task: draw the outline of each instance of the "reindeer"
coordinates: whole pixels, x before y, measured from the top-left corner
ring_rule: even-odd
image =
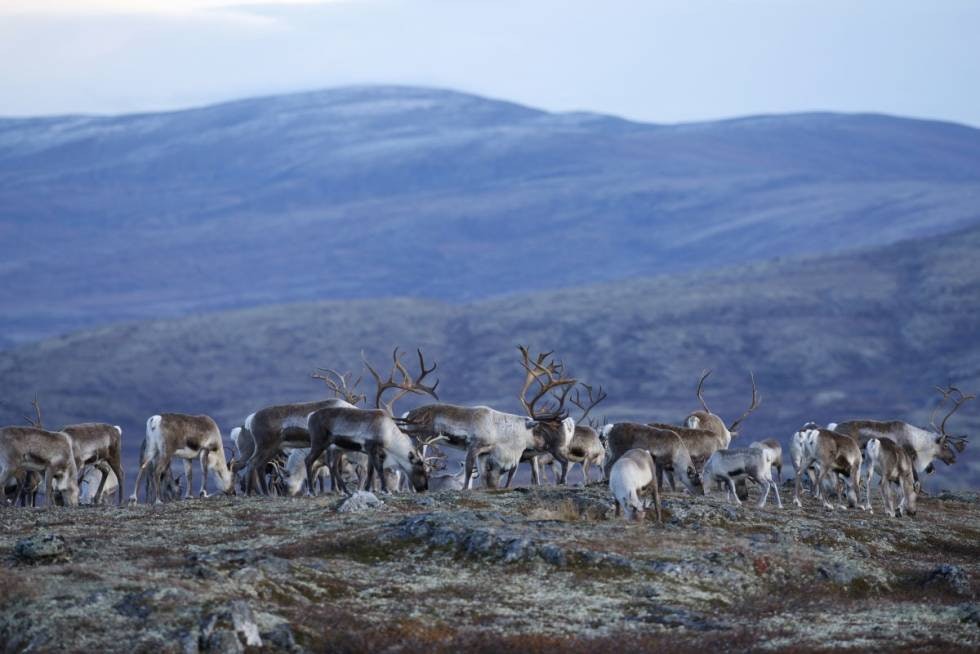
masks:
[[[148,502],[153,486],[150,474],[144,474],[144,470],[153,471],[156,467],[156,457],[150,457],[147,438],[142,439],[139,457],[139,469],[133,492],[128,499],[129,504],[134,504],[138,501],[137,497],[140,481],[143,480],[144,486],[144,497]],[[159,481],[161,488],[161,498],[168,500],[181,498],[181,485],[179,480],[172,472],[172,466],[164,472]],[[183,495],[185,499],[189,496],[191,473],[191,464],[189,460],[180,458],[183,467],[185,479],[188,485],[187,490]]]
[[[604,480],[604,471],[605,449],[595,425],[586,422],[588,415],[595,406],[606,399],[607,395],[601,387],[594,394],[593,387],[587,384],[579,383],[587,391],[587,400],[583,400],[578,390],[570,401],[577,407],[582,410],[582,414],[575,420],[575,429],[571,440],[564,452],[566,459],[564,463],[558,462],[561,466],[561,475],[559,483],[565,484],[568,472],[575,463],[579,463],[582,469],[584,485],[590,482],[589,470],[591,465],[597,465]]]
[[[859,485],[862,459],[860,449],[856,441],[851,437],[828,429],[817,428],[807,430],[804,434],[804,470],[814,462],[819,464],[820,472],[816,483],[817,489],[817,499],[821,499],[823,494],[823,482],[829,473],[844,475],[847,479],[847,491],[848,507],[858,506],[857,491]],[[832,511],[835,506],[825,499],[824,506]]]
[[[685,443],[692,459],[696,462],[705,462],[716,450],[727,449],[733,437],[737,436],[741,423],[758,408],[761,402],[753,374],[750,373],[752,396],[749,408],[727,427],[719,416],[710,411],[703,397],[703,385],[712,370],[705,370],[702,374],[697,387],[697,396],[702,406],[702,410],[697,410],[688,415],[683,426],[677,426],[660,423],[648,423],[653,427],[671,430],[678,434]]]
[[[270,461],[284,448],[305,449],[311,446],[310,437],[307,427],[308,418],[312,413],[325,408],[353,408],[365,398],[357,389],[360,379],[350,383],[351,373],[342,374],[327,368],[319,368],[310,378],[322,380],[335,397],[317,401],[272,406],[264,408],[248,416],[242,428],[242,436],[246,437],[242,455],[236,458],[235,471],[245,468],[245,491],[250,494],[259,491],[268,495],[269,489],[264,475]],[[247,440],[251,440],[251,452],[246,458],[244,454],[248,447]]]
[[[792,435],[789,447],[791,459],[795,474],[794,485],[794,497],[793,501],[796,506],[803,507],[799,496],[802,480],[804,476],[808,477],[813,496],[817,497],[816,474],[814,470],[819,464],[813,460],[808,466],[803,465],[808,462],[806,454],[806,435],[810,430],[819,428],[815,422],[807,422],[802,428]]]
[[[97,491],[101,487],[104,494],[110,495],[118,490],[120,486],[117,478],[111,468],[105,471],[93,466],[87,466],[84,471],[81,477],[80,486],[81,491],[80,498],[80,504],[96,504],[100,502],[97,499]]]
[[[162,503],[162,496],[160,490],[161,480],[167,471],[174,456],[187,460],[199,458],[202,475],[199,497],[207,497],[206,487],[209,469],[212,465],[219,481],[219,488],[226,494],[233,494],[233,478],[227,462],[219,428],[212,418],[204,415],[194,416],[175,413],[165,413],[152,416],[147,420],[146,435],[146,461],[141,465],[130,501],[135,502],[140,479],[149,470],[153,502]],[[188,487],[191,482],[188,474]]]
[[[63,427],[61,431],[68,434],[72,439],[79,453],[79,459],[76,464],[80,472],[85,468],[91,466],[100,472],[102,476],[92,500],[95,504],[100,504],[110,472],[116,480],[117,504],[122,506],[124,475],[121,458],[122,447],[121,443],[122,429],[118,426],[102,423],[83,423]]]
[[[369,458],[367,485],[371,487],[375,473],[379,475],[383,492],[388,492],[388,483],[384,471],[388,457],[408,476],[411,487],[420,492],[427,489],[427,471],[423,454],[417,451],[411,438],[398,427],[403,421],[395,422],[393,411],[394,402],[407,394],[426,394],[438,399],[436,392],[438,380],[431,386],[423,384],[422,380],[436,369],[436,364],[427,369],[421,349],[417,350],[420,368],[420,375],[414,379],[401,361],[397,346],[392,354],[393,368],[385,381],[365,359],[364,363],[376,382],[375,409],[359,409],[355,407],[327,407],[311,412],[306,425],[310,435],[310,451],[306,460],[309,491],[312,495],[313,464],[331,444],[342,450],[366,453]],[[332,471],[332,476],[345,494],[350,494],[342,475]],[[382,401],[384,393],[393,389],[397,391],[389,402]],[[401,381],[394,380],[397,372],[401,377]]]
[[[563,377],[563,364],[551,360],[552,352],[538,354],[533,361],[527,348],[519,346],[526,378],[519,397],[527,415],[522,416],[498,411],[487,406],[465,407],[447,404],[424,405],[406,413],[404,417],[406,430],[416,438],[427,437],[444,441],[447,446],[466,450],[464,485],[470,489],[479,459],[486,457],[487,463],[484,472],[486,486],[497,489],[501,473],[507,472],[509,484],[523,456],[530,458],[537,454],[550,453],[560,462],[566,459],[567,447],[574,434],[575,424],[563,409],[568,393],[577,380]],[[559,390],[557,407],[537,407],[544,397]],[[538,388],[529,401],[527,394],[535,383]]]
[[[655,475],[656,464],[650,452],[645,449],[636,448],[626,451],[611,467],[609,478],[609,487],[616,501],[616,517],[622,512],[628,520],[642,521],[645,515],[645,504],[640,499],[640,494],[648,489],[652,489],[658,522],[662,522],[662,511],[659,491]]]
[[[616,461],[632,449],[642,449],[650,452],[655,461],[659,492],[663,479],[664,472],[677,471],[684,486],[693,494],[698,493],[696,488],[699,483],[696,469],[683,439],[674,430],[633,423],[609,423],[602,428],[601,437],[606,441],[608,450],[605,465],[605,477],[608,479]],[[673,476],[671,482],[673,488]]]
[[[922,473],[931,474],[934,470],[934,462],[937,458],[947,465],[951,465],[956,462],[956,452],[964,452],[968,440],[966,436],[955,436],[946,432],[946,424],[949,419],[964,403],[975,398],[975,395],[967,395],[954,386],[942,387],[935,387],[943,397],[934,409],[930,418],[931,430],[923,429],[901,421],[889,421],[857,420],[838,423],[835,428],[837,432],[851,436],[861,444],[872,438],[883,438],[891,440],[904,447],[909,453],[913,461],[913,471],[918,482]],[[937,427],[935,419],[939,410],[949,397],[953,397],[953,406]]]
[[[79,497],[78,478],[78,469],[76,463],[76,454],[71,437],[63,432],[54,432],[31,426],[29,427],[8,427],[0,428],[0,489],[6,488],[8,481],[22,473],[30,472],[43,473],[45,481],[45,502],[48,507],[54,503],[54,493],[59,493],[64,502],[71,506],[77,506]]]
[[[748,447],[766,450],[770,453],[770,458],[772,462],[772,466],[776,468],[777,474],[777,482],[782,483],[781,477],[782,461],[782,447],[778,440],[772,438],[761,441],[757,441],[750,444]]]
[[[429,491],[452,490],[460,491],[466,488],[464,484],[465,474],[465,461],[459,461],[459,470],[455,473],[444,472],[429,475]],[[478,478],[479,472],[474,473]]]
[[[777,483],[772,479],[773,451],[767,448],[750,447],[735,449],[719,449],[713,453],[705,464],[701,474],[702,487],[707,495],[710,481],[726,483],[729,502],[733,497],[736,504],[741,505],[735,481],[741,478],[746,478],[758,484],[764,490],[756,507],[763,508],[770,491],[774,489],[778,507],[783,509]]]
[[[871,438],[865,444],[867,469],[865,509],[873,513],[871,502],[871,485],[873,474],[877,472],[880,478],[879,487],[887,512],[892,517],[897,516],[893,498],[891,484],[897,484],[902,492],[902,497],[897,509],[899,516],[906,510],[910,516],[916,515],[916,502],[917,496],[913,476],[913,465],[911,459],[903,447],[888,439]]]

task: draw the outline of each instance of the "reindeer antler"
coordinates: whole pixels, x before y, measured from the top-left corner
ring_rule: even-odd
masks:
[[[704,369],[701,374],[697,387],[696,395],[702,406],[705,412],[710,414],[711,412],[706,403],[702,395],[703,389],[703,384],[712,371],[711,369]]]
[[[32,426],[38,429],[43,429],[42,414],[40,405],[36,392],[32,403],[35,412],[36,420],[28,416],[24,416],[25,420]]]
[[[357,391],[357,387],[363,379],[359,377],[351,383],[353,372],[340,373],[332,369],[326,368],[318,368],[318,372],[311,373],[311,378],[323,381],[331,392],[336,396],[355,406],[361,402],[366,400],[366,395]]]
[[[749,408],[737,419],[730,425],[729,430],[732,433],[736,433],[738,427],[744,419],[757,409],[761,402],[761,398],[758,393],[756,383],[754,377],[754,373],[750,372],[750,376],[752,388],[752,398]]]
[[[390,417],[394,415],[393,406],[396,401],[408,393],[419,394],[427,394],[437,399],[436,389],[439,384],[438,380],[430,386],[421,383],[424,378],[436,369],[437,364],[433,364],[431,368],[426,368],[421,348],[417,350],[420,367],[420,374],[414,380],[400,359],[399,350],[397,346],[392,353],[393,366],[387,380],[383,380],[377,372],[368,362],[362,353],[362,359],[369,372],[375,379],[377,386],[375,404],[376,408],[386,411]],[[389,402],[382,404],[382,396],[388,389],[399,389]],[[395,381],[396,371],[402,376],[402,381]]]
[[[564,377],[564,364],[549,359],[553,352],[539,353],[532,362],[527,346],[517,346],[522,356],[521,366],[526,370],[525,380],[519,396],[521,402],[530,419],[540,421],[560,421],[566,418],[565,402],[569,393],[576,383],[577,379]],[[557,400],[557,405],[548,405],[543,412],[536,408],[537,403],[549,393]],[[531,400],[527,401],[527,392],[536,381],[539,388]]]
[[[580,396],[580,393],[576,388],[575,395],[570,401],[576,406],[584,412],[576,422],[580,423],[584,422],[592,409],[598,404],[608,397],[601,385],[595,394],[593,387],[584,383],[579,384],[586,389],[588,395],[587,402],[583,402]]]
[[[953,385],[949,385],[945,388],[938,386],[935,387],[943,396],[936,408],[933,411],[930,421],[931,426],[942,436],[951,441],[958,451],[962,452],[965,448],[968,439],[964,436],[954,436],[946,433],[945,426],[949,418],[964,404],[970,400],[975,399],[975,395],[966,395],[959,389]],[[943,419],[937,428],[935,424],[935,416],[940,406],[944,404],[947,399],[955,394],[959,396],[953,400],[953,406]]]

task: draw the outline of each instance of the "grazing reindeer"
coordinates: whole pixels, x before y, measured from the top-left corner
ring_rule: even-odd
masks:
[[[427,472],[423,454],[416,450],[411,438],[400,429],[393,416],[393,403],[407,394],[427,394],[438,399],[436,392],[438,381],[429,387],[421,381],[436,369],[436,364],[427,370],[422,351],[417,349],[421,374],[414,379],[402,363],[396,347],[393,353],[393,368],[387,380],[383,380],[376,370],[365,361],[366,367],[376,381],[375,409],[359,409],[355,407],[326,407],[310,413],[307,423],[310,439],[310,451],[306,460],[309,491],[312,495],[313,464],[331,444],[342,450],[367,453],[369,459],[367,484],[370,488],[375,474],[379,475],[383,492],[388,492],[388,483],[384,471],[388,457],[407,475],[411,486],[417,491],[427,490]],[[332,477],[344,493],[350,494],[342,475],[332,470]],[[397,391],[389,402],[383,402],[384,393],[393,389]],[[394,380],[397,372],[401,377],[401,381]]]
[[[465,473],[465,461],[459,461],[459,469],[456,473],[442,472],[429,475],[429,491],[452,490],[463,490],[465,487],[464,483]],[[478,471],[474,475],[478,476]]]
[[[119,489],[118,479],[110,467],[106,472],[94,466],[88,466],[82,475],[80,486],[81,490],[80,501],[81,504],[97,504],[97,491],[101,487],[104,494],[111,494]]]
[[[8,481],[23,473],[32,472],[44,474],[45,483],[45,502],[48,507],[54,503],[54,494],[58,492],[66,505],[77,506],[79,497],[78,478],[78,470],[76,462],[76,453],[70,436],[62,432],[53,432],[33,426],[29,427],[10,427],[0,428],[0,489],[6,488]]]
[[[78,451],[79,459],[76,463],[80,471],[87,466],[93,466],[102,476],[92,499],[95,504],[100,504],[110,472],[116,480],[117,504],[123,505],[123,487],[124,473],[121,460],[121,442],[122,430],[118,426],[101,423],[83,423],[64,427],[60,430],[69,435]]]
[[[966,436],[953,436],[946,432],[946,424],[950,417],[966,402],[976,397],[972,395],[965,395],[956,387],[935,387],[943,396],[933,411],[930,421],[931,430],[923,429],[901,421],[854,420],[836,424],[835,431],[848,435],[862,443],[871,438],[887,438],[901,445],[913,455],[914,472],[918,481],[923,472],[930,475],[934,470],[934,462],[937,458],[947,465],[951,465],[956,462],[956,452],[964,452],[968,440]],[[954,398],[952,407],[937,427],[935,423],[936,413],[951,396],[959,396]]]
[[[900,516],[905,509],[911,517],[915,515],[917,494],[915,490],[912,461],[903,447],[888,439],[871,438],[865,443],[865,451],[867,456],[866,503],[864,508],[870,512],[874,512],[871,505],[871,484],[873,475],[876,471],[880,476],[879,488],[888,514],[895,518],[896,512],[891,485],[896,483],[902,491],[902,497],[897,509]]]
[[[464,486],[470,489],[479,458],[488,457],[488,463],[484,472],[486,485],[491,488],[497,488],[500,473],[514,471],[525,455],[551,453],[560,463],[564,458],[568,443],[574,434],[574,421],[564,413],[564,402],[567,396],[567,389],[575,384],[577,380],[562,378],[563,364],[550,360],[551,352],[541,353],[532,361],[527,347],[519,346],[525,371],[525,383],[520,394],[521,402],[527,412],[525,416],[501,412],[486,406],[464,407],[447,404],[429,404],[409,411],[404,418],[406,430],[416,438],[427,437],[444,440],[446,445],[466,450]],[[559,407],[541,411],[535,408],[537,402],[556,389],[565,389],[564,393],[559,395]],[[528,402],[526,395],[535,382],[540,387],[533,398]]]
[[[575,428],[572,438],[565,451],[566,462],[560,464],[562,469],[560,483],[565,485],[568,472],[575,463],[580,463],[583,474],[583,483],[588,484],[590,480],[589,473],[591,465],[596,465],[604,479],[604,471],[605,449],[595,426],[586,422],[588,415],[594,407],[605,399],[607,395],[601,386],[595,394],[592,386],[582,383],[582,387],[586,389],[587,395],[587,400],[582,399],[578,390],[570,401],[583,412],[575,422]]]
[[[823,494],[823,483],[828,474],[840,474],[847,477],[847,491],[848,507],[858,507],[857,490],[859,485],[862,459],[858,443],[851,437],[828,429],[816,428],[805,431],[805,449],[804,468],[808,467],[814,462],[819,464],[820,471],[817,481],[817,499],[821,499]],[[829,509],[834,509],[834,505],[824,498],[824,506]]]
[[[750,374],[752,396],[749,408],[727,428],[720,417],[710,411],[702,395],[704,381],[712,371],[706,370],[702,374],[697,387],[697,396],[704,410],[693,411],[685,420],[685,426],[676,426],[659,423],[650,423],[650,426],[673,431],[679,435],[686,445],[692,459],[696,462],[705,462],[716,450],[727,449],[733,437],[737,436],[741,422],[758,408],[761,402],[753,374]]]
[[[311,446],[307,423],[309,416],[320,409],[329,408],[352,408],[364,400],[364,395],[356,390],[361,378],[351,383],[351,373],[341,374],[331,369],[320,368],[310,376],[323,382],[336,397],[323,400],[266,407],[248,416],[243,427],[251,438],[251,453],[247,458],[243,455],[237,458],[235,471],[245,467],[245,491],[250,494],[259,491],[265,494],[269,493],[264,473],[270,461],[284,448],[305,449]]]
[[[623,513],[628,520],[642,521],[645,515],[645,507],[639,495],[648,489],[652,489],[658,522],[662,522],[662,511],[659,491],[655,475],[656,465],[653,457],[648,450],[636,448],[627,451],[612,465],[609,477],[609,487],[616,501],[616,515]]]
[[[135,501],[140,479],[152,465],[149,470],[153,500],[156,504],[162,501],[160,489],[161,480],[167,471],[173,457],[189,460],[199,458],[202,476],[199,496],[207,497],[206,485],[211,465],[218,477],[220,490],[227,494],[233,493],[233,477],[227,465],[220,431],[216,423],[208,416],[195,416],[173,413],[165,413],[152,416],[147,420],[146,437],[146,461],[140,467],[131,501]],[[188,487],[191,480],[188,474]]]
[[[774,490],[778,507],[783,509],[777,483],[772,479],[773,451],[767,448],[750,447],[737,449],[719,449],[710,456],[701,473],[702,487],[707,495],[710,481],[726,483],[729,501],[734,497],[734,502],[739,505],[743,504],[738,496],[735,480],[742,478],[746,478],[758,484],[763,492],[756,507],[760,508],[764,506],[770,490]]]
[[[601,436],[607,443],[607,455],[605,465],[605,477],[608,479],[616,461],[632,449],[642,449],[650,452],[655,461],[658,491],[662,485],[664,473],[676,471],[685,487],[693,494],[697,493],[696,487],[700,482],[689,452],[682,438],[673,430],[634,423],[614,423],[605,425],[602,429]],[[671,475],[670,479],[673,490],[673,479]]]

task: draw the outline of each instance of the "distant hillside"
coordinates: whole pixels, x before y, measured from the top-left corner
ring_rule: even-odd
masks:
[[[53,339],[0,353],[0,424],[21,422],[35,390],[40,394],[49,424],[96,419],[123,424],[129,456],[135,454],[147,415],[164,410],[211,413],[226,431],[263,404],[322,396],[325,390],[308,376],[316,365],[358,369],[361,350],[380,365],[396,343],[408,349],[420,344],[438,363],[442,399],[466,403],[483,402],[514,411],[521,376],[515,344],[558,350],[574,374],[607,388],[610,398],[597,414],[613,419],[679,420],[695,405],[694,383],[703,366],[716,370],[706,386],[706,399],[723,417],[739,413],[749,400],[748,370],[755,370],[763,397],[763,407],[747,421],[744,442],[761,437],[787,437],[806,420],[827,421],[858,417],[899,417],[926,424],[935,395],[932,385],[954,380],[967,389],[980,390],[980,233],[980,226],[953,235],[901,243],[844,255],[793,259],[666,278],[625,281],[457,305],[408,299],[294,304],[163,321],[128,324]],[[980,485],[980,407],[975,401],[950,422],[954,432],[973,434],[974,441],[953,469],[939,465],[935,486]]]
[[[555,114],[454,92],[404,87],[360,87],[247,100],[179,112],[122,116],[0,120],[0,346],[114,322],[310,300],[413,296],[455,302],[648,275],[704,270],[775,257],[796,258],[947,232],[980,221],[980,131],[962,126],[873,115],[806,114],[673,126],[644,125],[592,114]]]

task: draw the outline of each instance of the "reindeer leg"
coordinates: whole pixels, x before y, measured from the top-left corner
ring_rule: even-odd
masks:
[[[874,466],[870,465],[869,464],[865,483],[866,489],[866,502],[863,508],[873,515],[873,509],[871,501],[872,487],[872,482],[874,471]]]
[[[103,492],[105,487],[109,472],[111,469],[105,461],[100,461],[95,464],[95,468],[100,471],[101,477],[97,489],[93,498],[93,504],[97,505],[102,503]]]
[[[823,501],[824,507],[833,510],[834,506],[826,499],[822,497],[823,491],[823,482],[828,472],[828,467],[822,467],[816,483],[817,491],[818,492],[817,499]]]
[[[541,475],[542,471],[540,464],[537,457],[532,457],[530,461],[531,473],[531,481],[534,486],[538,486],[542,485]],[[512,470],[508,479],[508,487],[513,476],[514,470]]]
[[[801,487],[801,479],[802,469],[799,467],[793,466],[797,468],[795,471],[793,503],[798,507],[802,507],[802,504],[799,495]]]
[[[764,482],[759,479],[752,479],[760,488],[761,496],[757,504],[757,508],[763,508],[768,497],[770,487],[768,482]]]
[[[476,448],[472,445],[467,448],[467,452],[465,462],[465,470],[463,488],[468,489],[472,488],[473,473],[476,466],[477,459],[476,456]]]
[[[383,447],[377,447],[375,450],[374,460],[376,468],[376,472],[380,481],[381,491],[386,494],[390,494],[391,491],[388,487],[386,476],[384,473],[384,466],[386,458],[386,453]]]
[[[736,504],[741,506],[742,502],[739,498],[734,480],[730,477],[727,477],[727,481],[729,486],[731,495],[729,497],[733,497]]]
[[[208,495],[206,488],[208,477],[210,452],[206,449],[201,452],[199,459],[202,477],[200,485],[199,496],[201,498],[206,498]]]
[[[558,482],[559,485],[567,485],[567,477],[570,467],[570,462],[566,459],[559,460],[560,468],[560,478]]]
[[[519,469],[520,463],[519,463],[513,467],[508,471],[507,475],[507,479],[504,486],[506,488],[510,488],[512,481]],[[531,465],[533,466],[533,462]]]

